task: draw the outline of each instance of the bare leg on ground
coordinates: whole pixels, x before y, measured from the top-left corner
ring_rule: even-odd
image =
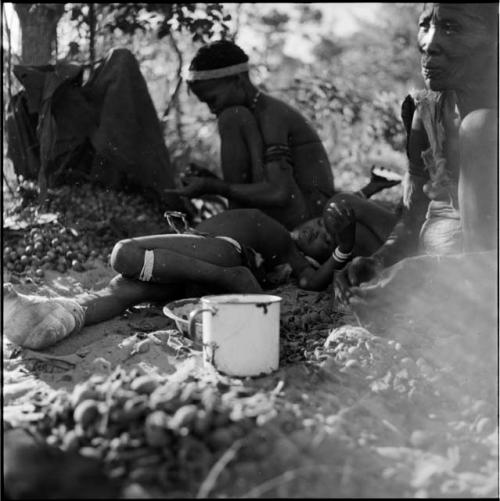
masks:
[[[124,240],[115,245],[111,257],[111,261],[113,268],[127,278],[138,279],[145,264],[146,252],[151,252],[151,274],[147,283],[173,284],[178,283],[195,283],[208,284],[214,287],[233,292],[258,292],[262,290],[255,278],[248,268],[241,266],[241,257],[232,244],[224,240],[215,238],[201,238],[184,235],[161,235]]]
[[[183,286],[150,283],[129,279],[119,275],[112,279],[108,285],[103,289],[93,292],[89,292],[78,295],[74,299],[85,309],[85,314],[84,325],[90,325],[109,320],[123,313],[126,309],[138,304],[145,302],[166,302],[183,297]]]
[[[100,291],[82,294],[75,298],[50,298],[18,294],[10,284],[4,284],[4,330],[9,339],[19,345],[35,349],[42,349],[79,330],[84,324],[89,325],[115,317],[131,306],[147,301],[167,301],[185,295],[185,285],[190,283],[201,284],[214,289],[235,292],[260,292],[262,289],[249,269],[242,266],[239,254],[231,244],[220,239],[191,237],[180,235],[163,235],[120,241],[113,250],[112,266],[120,275],[111,280],[107,287]],[[152,256],[150,275],[147,280],[140,280],[147,250]]]

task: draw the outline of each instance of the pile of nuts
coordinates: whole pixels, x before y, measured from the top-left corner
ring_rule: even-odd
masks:
[[[52,446],[102,460],[108,475],[112,478],[170,488],[179,483],[198,484],[220,455],[236,441],[248,435],[256,426],[256,417],[272,408],[272,402],[263,401],[263,394],[242,386],[233,387],[220,382],[192,377],[181,381],[145,374],[136,369],[129,371],[118,366],[109,376],[95,374],[84,382],[76,385],[72,393],[60,392],[52,393],[51,398],[35,405],[43,417],[31,426]]]
[[[4,266],[9,271],[22,276],[43,277],[45,270],[50,269],[63,273],[70,269],[77,271],[85,271],[85,261],[91,258],[97,258],[106,259],[111,249],[105,247],[101,248],[99,252],[91,247],[90,239],[85,235],[81,235],[75,230],[56,223],[52,223],[32,228],[22,236],[15,239],[11,238],[9,242],[3,249]]]
[[[48,269],[64,273],[69,270],[85,271],[88,260],[99,259],[107,264],[113,245],[120,239],[147,234],[171,232],[162,214],[146,199],[138,194],[120,192],[97,187],[90,184],[77,186],[65,186],[49,192],[44,214],[54,215],[50,222],[41,222],[34,197],[23,199],[22,205],[14,210],[17,226],[14,230],[4,226],[4,244],[3,253],[4,265],[15,281],[27,277],[32,281],[39,283]]]

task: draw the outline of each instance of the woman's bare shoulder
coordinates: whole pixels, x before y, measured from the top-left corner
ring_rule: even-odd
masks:
[[[261,115],[264,119],[263,135],[266,136],[268,132],[274,138],[275,134],[271,134],[273,128],[281,131],[281,135],[285,138],[286,142],[290,141],[292,144],[297,143],[309,142],[318,140],[318,136],[313,126],[309,121],[297,108],[281,99],[273,96],[266,95],[261,110]]]

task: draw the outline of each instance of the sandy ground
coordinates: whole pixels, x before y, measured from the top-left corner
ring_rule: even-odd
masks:
[[[139,366],[147,373],[172,374],[180,361],[152,342],[150,348],[146,353],[131,354],[134,345],[148,332],[156,331],[167,335],[176,328],[174,322],[163,315],[160,307],[144,305],[127,311],[122,315],[111,320],[87,327],[43,351],[21,350],[4,338],[4,406],[14,405],[29,400],[32,393],[54,389],[71,392],[76,384],[85,380],[94,373],[108,374],[119,365],[128,369],[133,366]],[[25,293],[35,293],[48,296],[59,295],[69,297],[88,290],[99,290],[116,274],[110,268],[95,261],[94,267],[83,273],[71,271],[63,275],[50,271],[46,273],[44,285],[37,287],[31,284],[16,285],[17,291]]]
[[[382,304],[370,319],[361,304],[357,312],[336,312],[329,294],[306,293],[286,284],[273,292],[283,297],[281,337],[288,354],[277,371],[265,377],[240,379],[218,376],[203,366],[199,352],[191,351],[188,341],[179,336],[172,321],[163,315],[160,307],[138,307],[113,320],[89,327],[42,352],[23,351],[4,340],[4,421],[18,427],[36,419],[33,402],[61,392],[69,392],[96,374],[108,375],[118,366],[173,380],[217,378],[218,383],[243,393],[235,405],[255,418],[257,426],[244,437],[250,451],[237,453],[235,447],[209,460],[211,471],[175,490],[164,490],[130,481],[121,491],[121,498],[154,497],[206,497],[210,495],[245,497],[498,497],[498,374],[495,332],[488,332],[480,344],[477,331],[465,339],[460,329],[444,337],[428,323],[420,332],[402,310],[395,313],[390,331],[383,326],[389,320]],[[107,267],[98,265],[85,273],[47,274],[45,285],[37,291],[47,295],[71,295],[104,286],[114,273]],[[134,347],[150,338],[147,351],[134,353]],[[34,285],[18,285],[20,292],[34,292]],[[359,317],[369,327],[373,332],[360,326]],[[326,322],[320,323],[320,313],[328,315]],[[420,297],[409,294],[415,305]]]
[[[189,360],[186,361],[186,354],[193,343],[180,335],[174,321],[163,315],[161,305],[139,305],[108,321],[85,327],[79,332],[71,335],[50,348],[40,351],[21,349],[3,338],[4,356],[4,411],[7,416],[12,416],[18,406],[23,406],[33,395],[41,392],[46,393],[59,390],[71,393],[76,385],[87,380],[91,375],[97,373],[108,375],[119,366],[127,370],[138,367],[143,373],[163,376],[170,375],[179,370],[184,372],[186,364],[203,372],[201,351],[189,350]],[[46,272],[44,284],[40,286],[32,284],[16,284],[16,288],[20,293],[71,297],[86,291],[97,290],[105,286],[115,274],[111,268],[95,260],[93,266],[85,272],[81,273],[72,270],[62,275],[53,271]],[[281,312],[286,315],[297,304],[297,295],[314,297],[315,293],[298,292],[295,287],[288,285],[276,290],[282,297]],[[146,338],[153,339],[145,352],[134,353],[134,347]],[[178,348],[183,344],[187,348],[183,351]],[[4,275],[4,282],[9,280],[9,275]]]

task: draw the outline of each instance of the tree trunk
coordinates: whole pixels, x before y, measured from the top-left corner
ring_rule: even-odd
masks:
[[[64,11],[64,4],[20,4],[14,3],[13,6],[19,18],[22,34],[21,60],[23,64],[32,65],[44,65],[51,63],[53,45],[56,39],[57,31],[56,32],[57,24]]]

